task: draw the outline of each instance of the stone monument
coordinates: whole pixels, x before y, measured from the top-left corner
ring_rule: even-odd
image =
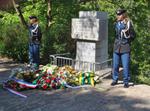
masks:
[[[90,11],[80,11],[79,14],[79,18],[73,18],[72,21],[72,37],[73,39],[77,39],[76,52],[76,60],[89,62],[92,63],[100,63],[108,59],[108,21],[107,14],[106,12]]]

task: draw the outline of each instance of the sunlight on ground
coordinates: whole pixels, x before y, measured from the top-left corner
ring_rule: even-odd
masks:
[[[7,68],[2,68],[1,70],[0,68],[0,72],[11,70]]]

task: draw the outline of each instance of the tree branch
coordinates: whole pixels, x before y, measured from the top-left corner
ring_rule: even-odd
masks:
[[[27,24],[22,14],[19,4],[16,3],[15,0],[12,0],[12,3],[15,9],[20,20],[20,21],[25,28],[28,28]]]
[[[51,25],[51,18],[52,20],[51,13],[51,0],[47,0],[47,17],[46,15],[47,20],[46,29],[48,29]]]

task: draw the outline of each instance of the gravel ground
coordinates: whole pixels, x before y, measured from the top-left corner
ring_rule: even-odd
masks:
[[[40,90],[34,89],[36,90],[28,90],[20,92],[28,96],[27,98],[22,98],[13,94],[12,94],[5,90],[0,87],[0,111],[135,111],[150,111],[150,86],[144,85],[137,85],[131,86],[128,88],[123,88],[123,85],[121,81],[118,85],[114,87],[110,86],[111,80],[109,79],[105,79],[99,84],[95,86],[97,87],[91,87],[76,89],[68,89],[60,90],[46,91]],[[0,58],[0,81],[6,80],[8,77],[10,73],[11,69],[18,66],[19,65],[6,58]]]

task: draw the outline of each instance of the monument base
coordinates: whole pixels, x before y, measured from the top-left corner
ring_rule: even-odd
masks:
[[[77,41],[76,58],[77,61],[84,61],[84,63],[78,63],[77,65],[81,64],[80,65],[80,66],[89,71],[94,70],[98,70],[100,66],[101,65],[95,63],[100,63],[108,59],[108,53],[107,55],[108,50],[106,49],[109,49],[105,46],[108,46],[104,44],[106,44],[106,42],[102,42],[88,41],[84,42],[86,41]]]

